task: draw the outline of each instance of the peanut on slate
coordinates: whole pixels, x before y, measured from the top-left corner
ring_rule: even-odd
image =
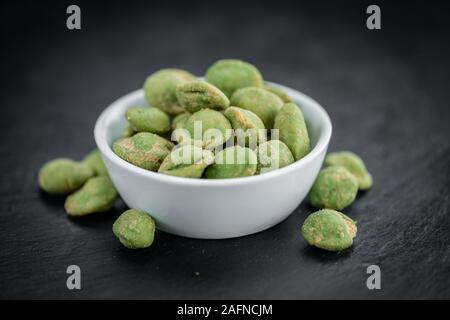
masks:
[[[356,222],[351,219],[343,213],[334,210],[324,209],[319,211],[315,212],[308,216],[303,225],[301,231],[304,238],[310,245],[329,251],[339,251],[348,248],[353,245],[353,240],[356,236],[357,231]]]
[[[365,190],[370,189],[373,183],[372,176],[368,171],[363,161],[359,156],[352,152],[348,151],[344,151],[340,152],[334,152],[328,154],[325,160],[325,166],[341,166],[345,168],[349,171],[357,178],[358,184],[360,190]]]
[[[356,197],[358,189],[358,183],[356,179],[349,171],[342,167],[336,166],[331,166],[321,170],[309,193],[309,197],[311,205],[318,208],[326,208],[340,210],[352,204]]]
[[[99,176],[108,175],[107,169],[106,168],[104,164],[99,150],[97,149],[96,149],[92,151],[85,157],[84,156],[83,163],[87,165],[94,171],[95,175]]]
[[[64,158],[59,158],[48,162],[40,169],[38,176],[39,185],[46,193],[63,195],[71,193],[79,188],[91,177],[95,174],[93,169],[89,165]]]
[[[120,215],[120,217],[113,223],[113,232],[114,234],[124,246],[130,249],[135,249],[146,248],[152,245],[154,239],[155,227],[155,223],[151,216],[144,212],[134,209],[129,209]]]
[[[82,216],[93,213],[107,211],[113,206],[117,196],[117,192],[108,176],[100,176],[89,179],[83,187],[74,193],[67,197],[64,206],[69,216]]]

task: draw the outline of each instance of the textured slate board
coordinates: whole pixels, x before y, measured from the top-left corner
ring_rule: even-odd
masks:
[[[0,139],[3,150],[0,160],[0,297],[7,298],[392,298],[450,298],[449,137],[449,30],[444,2],[427,3],[426,7],[411,2],[382,3],[382,31],[371,32],[365,28],[367,2],[348,2],[337,4],[320,1],[311,4],[277,3],[241,4],[233,1],[222,7],[210,3],[169,5],[79,2],[82,9],[82,31],[70,32],[65,28],[67,2],[30,2],[2,5],[2,60]],[[359,234],[353,249],[339,253],[327,253],[307,247],[299,234],[301,223],[313,209],[304,203],[285,221],[268,231],[242,238],[219,241],[192,240],[158,232],[154,246],[150,250],[132,251],[124,249],[112,235],[111,224],[126,207],[119,201],[111,212],[81,219],[66,218],[62,199],[49,197],[39,191],[36,181],[37,170],[46,160],[61,156],[79,159],[94,146],[92,131],[96,117],[113,100],[140,86],[147,75],[160,68],[173,66],[186,69],[201,75],[210,63],[222,57],[235,57],[251,61],[260,67],[266,79],[293,87],[318,100],[328,111],[334,127],[330,150],[351,149],[364,158],[375,179],[374,189],[359,195],[356,203],[345,211],[358,221]],[[366,266],[377,263],[382,269],[382,291],[369,291],[366,287]],[[66,290],[66,267],[71,264],[80,265],[82,272],[82,291]]]

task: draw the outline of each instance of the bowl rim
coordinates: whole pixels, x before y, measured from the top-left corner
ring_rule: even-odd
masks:
[[[273,179],[279,176],[288,175],[293,171],[305,166],[319,156],[328,146],[332,132],[332,125],[329,116],[323,107],[316,101],[310,97],[296,90],[273,82],[265,81],[265,83],[279,88],[285,91],[295,99],[295,95],[303,100],[307,100],[313,107],[322,119],[324,126],[320,133],[317,143],[311,151],[305,156],[299,160],[285,167],[258,175],[244,177],[224,179],[200,179],[172,176],[150,171],[134,165],[124,160],[115,154],[112,149],[106,141],[106,124],[107,120],[114,110],[144,95],[143,89],[139,89],[131,92],[117,99],[106,108],[103,111],[97,119],[94,130],[94,136],[96,144],[102,155],[112,162],[119,166],[123,167],[127,170],[142,176],[165,183],[171,184],[184,185],[194,187],[225,186],[242,185],[256,183],[267,180]]]

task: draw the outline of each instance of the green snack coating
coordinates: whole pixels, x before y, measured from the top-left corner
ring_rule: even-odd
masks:
[[[85,156],[83,160],[83,163],[87,165],[94,171],[95,175],[100,176],[108,175],[108,173],[103,161],[101,155],[100,151],[97,149],[95,149]]]
[[[132,249],[147,248],[154,242],[155,222],[147,213],[133,209],[129,209],[120,215],[113,225],[113,233],[125,247]]]
[[[210,166],[206,169],[206,177],[209,179],[222,179],[243,177],[247,176],[251,176],[256,173],[257,165],[257,155],[253,150],[239,146],[231,146],[217,153],[215,157],[215,163]]]
[[[296,161],[308,154],[310,150],[310,141],[305,121],[302,112],[299,107],[292,103],[287,103],[280,110],[275,118],[274,129],[278,129],[279,139],[287,145],[291,151]]]
[[[219,60],[210,66],[207,71],[205,77],[206,81],[212,84],[218,88],[229,98],[236,90],[246,87],[262,87],[264,83],[260,72],[256,67],[244,61],[233,59],[226,59],[222,60]]]
[[[182,145],[172,150],[171,154],[167,156],[159,168],[158,172],[161,173],[174,176],[192,178],[201,178],[206,167],[214,162],[214,154],[210,151],[188,144],[186,145]]]
[[[134,107],[126,110],[126,118],[134,131],[137,132],[148,132],[158,134],[162,134],[170,131],[171,127],[170,119],[168,115],[162,111],[156,108],[148,108]]]
[[[283,101],[279,97],[272,93],[262,88],[252,87],[247,87],[238,90],[232,95],[230,101],[231,105],[235,106],[251,111],[257,115],[263,122],[267,129],[272,129],[276,115],[283,105]]]
[[[127,125],[123,130],[121,135],[123,139],[124,138],[127,138],[132,136],[136,133],[132,127],[131,125]]]
[[[117,196],[117,192],[109,177],[107,176],[92,177],[85,183],[83,187],[74,193],[67,197],[64,206],[68,215],[73,216],[82,216],[98,212],[103,212],[108,210],[113,206]]]
[[[184,129],[187,120],[190,116],[191,114],[187,112],[185,112],[176,116],[172,119],[171,128],[173,130],[180,129]]]
[[[180,106],[176,96],[176,87],[181,84],[186,82],[196,80],[195,76],[183,70],[177,69],[163,69],[154,73],[147,78],[144,84],[144,88],[145,96],[151,107],[154,107],[159,109],[170,115],[176,115],[184,112],[184,109]]]
[[[372,187],[373,181],[371,174],[368,171],[363,161],[359,156],[352,152],[348,151],[329,153],[325,159],[325,166],[341,166],[345,168],[355,176],[358,181],[359,189],[364,191]]]
[[[38,181],[41,189],[51,194],[56,194],[63,195],[71,193],[81,187],[88,179],[94,175],[94,171],[86,164],[63,158],[58,158],[44,164],[40,170],[38,176]]]
[[[217,111],[209,109],[201,109],[201,110],[191,115],[185,123],[185,128],[189,133],[192,140],[202,141],[202,147],[208,149],[213,148],[222,144],[230,138],[232,134],[231,130],[232,130],[231,124],[223,114]],[[195,133],[195,128],[199,128]],[[200,129],[201,124],[201,131]]]
[[[112,149],[120,158],[137,166],[152,171],[157,171],[163,161],[170,152],[174,145],[169,141],[155,134],[144,132],[140,132],[129,138],[120,139],[114,142]]]
[[[264,89],[276,95],[281,98],[281,99],[284,103],[288,103],[293,102],[289,95],[287,93],[280,89],[276,87],[270,85],[266,85],[265,84]]]
[[[301,232],[305,240],[311,245],[329,251],[339,251],[348,248],[353,245],[353,240],[356,236],[357,230],[356,223],[343,213],[334,210],[324,209],[313,213],[307,217],[302,227]]]
[[[217,110],[225,110],[229,106],[230,102],[226,95],[215,86],[204,81],[192,81],[179,85],[176,90],[176,95],[181,106],[188,112],[193,113],[205,108]]]
[[[295,162],[294,158],[288,147],[281,141],[277,140],[270,140],[259,145],[257,150],[258,160],[258,172],[263,173],[278,169],[286,166]]]
[[[256,114],[248,110],[236,107],[228,107],[224,112],[225,117],[229,120],[231,124],[238,142],[240,145],[249,147],[253,149],[259,144],[266,141],[266,135],[264,123],[262,121]]]
[[[349,171],[342,167],[336,166],[332,166],[321,170],[309,193],[309,199],[312,206],[319,208],[326,208],[340,210],[350,205],[355,200],[358,189],[358,183],[356,179]]]

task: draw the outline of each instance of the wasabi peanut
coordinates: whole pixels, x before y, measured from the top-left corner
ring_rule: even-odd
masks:
[[[176,89],[178,85],[190,81],[196,80],[195,76],[183,70],[177,69],[163,69],[154,73],[148,77],[144,84],[144,90],[146,98],[151,107],[157,108],[172,116],[182,113],[184,110],[180,105],[176,96]]]
[[[242,146],[246,146],[254,149],[259,144],[266,141],[266,132],[264,124],[260,118],[255,114],[251,111],[236,107],[228,107],[224,112],[225,117],[229,120],[231,124],[238,143]]]
[[[117,196],[117,192],[108,176],[100,176],[89,179],[83,187],[74,193],[67,197],[64,206],[68,215],[73,216],[82,216],[98,212],[103,212],[108,210],[113,206]]]
[[[181,106],[188,112],[193,113],[206,108],[220,111],[225,109],[229,106],[230,102],[225,94],[213,85],[203,81],[192,81],[179,85],[176,90],[176,95]]]
[[[133,131],[138,132],[148,132],[157,134],[161,134],[169,132],[171,127],[170,117],[162,111],[156,108],[147,108],[134,107],[127,110],[126,117]]]
[[[256,173],[257,165],[257,156],[253,150],[239,146],[233,146],[222,150],[215,155],[215,163],[208,167],[206,171],[206,177],[209,179],[224,179],[251,176]]]
[[[130,209],[121,214],[121,216],[113,223],[113,232],[114,234],[124,246],[130,249],[135,249],[146,248],[152,245],[154,240],[155,226],[155,222],[147,213],[134,209]]]
[[[246,62],[234,59],[224,59],[216,62],[208,68],[205,77],[206,81],[212,84],[218,88],[229,98],[236,90],[246,87],[262,87],[264,83],[261,74],[257,68]]]
[[[131,125],[127,125],[122,131],[121,137],[124,138],[128,138],[132,136],[136,133],[132,127]]]
[[[281,109],[276,116],[274,125],[274,129],[278,129],[279,136],[279,140],[283,141],[290,149],[296,161],[299,160],[309,153],[310,149],[310,141],[305,121],[301,110],[294,103],[286,103]]]
[[[108,175],[107,169],[106,168],[101,157],[100,150],[96,149],[92,151],[83,159],[83,163],[87,165],[94,171],[95,175],[100,176]]]
[[[71,193],[79,188],[91,177],[95,174],[93,169],[89,165],[64,158],[59,158],[48,162],[41,168],[38,175],[38,179],[41,189],[51,194],[65,195]]]
[[[368,171],[363,161],[359,156],[352,152],[346,151],[340,152],[334,152],[328,154],[325,160],[325,166],[342,166],[355,176],[358,182],[359,190],[365,190],[370,189],[373,183],[371,174]]]
[[[250,111],[257,115],[263,122],[267,129],[272,129],[276,115],[283,105],[283,101],[276,95],[262,88],[254,87],[248,87],[237,90],[232,96],[230,100],[232,106],[236,106]]]
[[[197,140],[197,142],[193,141],[196,145],[200,143],[203,148],[210,149],[218,146],[226,142],[231,136],[231,124],[223,114],[217,111],[209,109],[201,109],[201,110],[193,114],[186,120],[185,127],[189,133],[192,140]]]
[[[272,171],[277,169],[282,168],[290,164],[294,163],[294,158],[288,147],[282,142],[278,140],[272,140],[263,143],[259,145],[257,149],[258,161],[258,172],[261,173]]]
[[[162,162],[169,153],[173,147],[173,144],[169,141],[155,134],[144,132],[136,134],[129,138],[123,138],[113,143],[113,150],[120,158],[137,166],[152,171],[157,171]]]
[[[356,197],[358,189],[358,183],[356,179],[349,171],[342,167],[336,166],[332,166],[321,170],[309,193],[309,197],[311,205],[318,208],[326,208],[340,210],[352,204]]]
[[[340,251],[348,248],[353,245],[353,240],[356,236],[357,230],[356,223],[343,213],[334,210],[324,209],[313,213],[307,217],[302,227],[301,232],[307,243],[318,248],[330,251]]]
[[[270,85],[266,85],[265,84],[264,89],[278,96],[284,103],[288,103],[293,102],[289,95],[282,90],[276,87]]]
[[[202,149],[202,148],[187,144],[173,149],[171,153],[165,158],[158,171],[160,173],[175,176],[191,178],[201,178],[206,167],[214,162],[214,155],[211,151]]]
[[[190,116],[191,114],[187,112],[185,112],[176,116],[172,119],[171,126],[172,131],[176,130],[177,129],[184,129],[187,120]]]

